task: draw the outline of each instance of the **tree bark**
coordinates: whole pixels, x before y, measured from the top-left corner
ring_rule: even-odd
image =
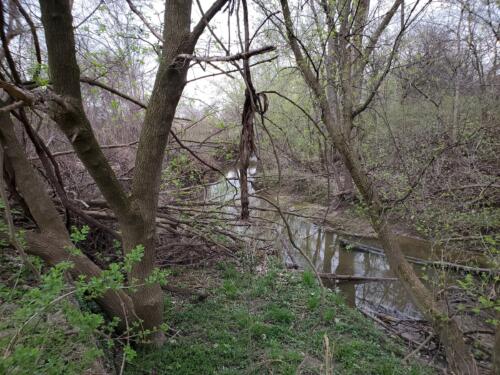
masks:
[[[240,196],[241,204],[241,219],[246,221],[249,217],[249,203],[248,180],[248,170],[250,163],[250,158],[255,151],[254,140],[254,122],[255,110],[252,102],[256,98],[255,91],[249,92],[254,88],[249,89],[248,86],[245,90],[245,98],[242,116],[242,129],[240,138],[239,153],[239,165]]]
[[[132,211],[139,213],[140,219],[123,227],[123,237],[125,249],[130,249],[140,244],[145,248],[144,256],[141,261],[132,268],[131,276],[140,280],[146,278],[154,268],[156,227],[155,223],[160,184],[163,157],[177,106],[186,83],[186,78],[189,65],[189,60],[177,59],[178,54],[191,54],[194,49],[191,39],[190,29],[191,1],[166,1],[165,18],[165,23],[163,52],[154,87],[147,109],[139,143],[135,166],[135,172],[132,188],[131,203]],[[147,323],[147,327],[151,328],[159,326],[163,320],[163,301],[161,287],[157,284],[141,287],[132,295],[137,312]],[[158,337],[159,342],[163,339]]]
[[[493,374],[496,375],[500,375],[500,323],[497,323],[496,331],[495,340],[493,351]],[[500,315],[500,313],[497,313],[497,316]]]
[[[448,141],[450,145],[455,144],[457,139],[457,133],[459,125],[460,103],[460,87],[462,58],[462,44],[461,39],[462,25],[464,12],[464,8],[462,7],[456,33],[457,40],[456,41],[456,54],[457,62],[455,60],[453,86],[454,84],[453,107],[453,116],[449,124],[448,135]]]
[[[249,55],[243,59],[243,77],[246,84],[244,105],[242,115],[242,128],[240,140],[239,151],[240,164],[239,169],[240,192],[241,208],[241,219],[246,221],[249,217],[249,203],[248,180],[248,171],[250,159],[255,152],[254,125],[255,114],[257,107],[257,103],[259,99],[253,85],[249,61]],[[242,0],[244,31],[244,54],[248,54],[250,50],[250,40],[249,31],[248,10],[246,0]]]

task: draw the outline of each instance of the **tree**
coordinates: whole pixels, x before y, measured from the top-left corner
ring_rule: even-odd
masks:
[[[410,20],[415,7],[405,19],[402,14],[401,29],[395,38],[385,63],[381,69],[370,69],[374,64],[375,50],[383,33],[388,29],[389,24],[399,8],[404,9],[403,0],[397,0],[393,2],[371,34],[364,39],[369,30],[368,25],[374,20],[369,20],[370,0],[356,1],[347,0],[335,2],[322,1],[315,3],[322,9],[324,22],[319,30],[321,34],[326,33],[323,43],[323,49],[326,59],[324,71],[317,68],[322,63],[311,59],[307,43],[300,39],[292,21],[292,14],[287,0],[280,0],[287,40],[295,58],[297,66],[322,112],[322,120],[325,124],[332,142],[341,155],[346,166],[367,207],[372,226],[382,243],[391,268],[412,296],[423,313],[430,321],[445,346],[448,362],[453,371],[462,374],[477,374],[478,370],[474,359],[464,342],[463,335],[456,321],[448,316],[445,306],[434,299],[405,258],[393,234],[387,215],[387,208],[383,203],[376,187],[362,164],[362,160],[353,130],[355,122],[371,103],[390,68],[403,32]]]
[[[130,296],[133,304],[126,303],[128,297],[124,295],[111,298],[107,295],[100,300],[107,313],[124,318],[123,310],[130,320],[141,319],[143,328],[152,331],[151,339],[154,344],[161,344],[165,338],[159,329],[163,321],[163,297],[159,283],[150,284],[146,281],[153,271],[155,258],[155,223],[163,155],[178,103],[185,85],[191,58],[198,40],[209,22],[229,0],[216,0],[191,30],[192,1],[166,0],[162,51],[154,86],[141,130],[131,194],[127,194],[119,182],[97,141],[83,106],[80,85],[81,78],[77,60],[71,10],[72,2],[68,0],[39,1],[47,48],[49,72],[53,90],[46,97],[33,100],[33,95],[22,86],[13,61],[10,65],[14,85],[6,83],[3,76],[2,87],[23,106],[32,104],[36,101],[48,101],[51,106],[51,116],[71,143],[76,153],[94,180],[116,217],[119,224],[124,252],[128,253],[139,245],[144,247],[143,257],[132,268],[128,278],[137,282],[139,286]],[[69,236],[49,199],[36,199],[35,193],[44,189],[16,144],[14,131],[2,128],[3,145],[15,171],[17,187],[22,194],[39,228],[39,232],[30,234],[28,241],[30,250],[53,264],[67,258]],[[99,268],[83,255],[74,260],[74,274],[90,277],[100,272]],[[8,40],[2,38],[4,49],[9,57]]]

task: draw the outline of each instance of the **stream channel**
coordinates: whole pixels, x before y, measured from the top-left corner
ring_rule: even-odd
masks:
[[[350,275],[366,277],[385,278],[394,277],[377,241],[371,238],[349,238],[314,223],[310,219],[290,214],[284,214],[292,232],[295,243],[306,253],[320,273],[330,273],[340,275]],[[366,311],[376,311],[399,319],[418,320],[423,318],[399,281],[386,281],[377,282],[358,282],[350,281],[327,285],[340,291],[349,306]],[[261,222],[266,224],[235,227],[240,233],[272,241],[274,247],[280,249],[285,263],[303,269],[310,268],[307,261],[292,245],[279,214],[269,203],[262,199],[250,196],[251,223]],[[214,204],[219,204],[227,214],[237,216],[239,212],[239,182],[236,168],[226,172],[226,176],[210,186],[207,191],[207,200]],[[429,260],[431,252],[431,246],[429,242],[414,237],[398,236],[404,254],[415,259]],[[413,264],[417,272],[424,280],[433,280],[433,268],[418,264]],[[254,194],[253,184],[256,176],[256,167],[250,167],[248,173],[250,194]],[[287,207],[288,213],[295,208]]]

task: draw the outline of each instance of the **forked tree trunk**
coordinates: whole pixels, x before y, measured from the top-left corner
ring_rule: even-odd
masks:
[[[346,74],[342,80],[342,96],[339,101],[343,104],[339,107],[337,117],[333,114],[324,89],[304,58],[301,48],[294,33],[290,11],[287,0],[280,0],[283,13],[288,41],[293,52],[298,66],[307,84],[313,93],[322,110],[322,119],[326,126],[333,143],[342,156],[344,162],[351,175],[354,182],[367,206],[372,225],[382,244],[392,272],[399,278],[423,314],[431,323],[445,347],[447,359],[450,367],[455,373],[460,374],[474,375],[478,374],[478,369],[475,361],[464,341],[463,334],[454,319],[450,318],[444,305],[436,301],[429,290],[422,283],[404,256],[402,251],[391,230],[386,213],[386,208],[383,206],[373,182],[361,164],[361,158],[358,150],[350,139],[350,132],[345,130],[352,129],[353,113],[354,113],[352,73]],[[386,16],[377,30],[384,31],[380,27],[388,24],[392,15],[402,2],[396,0],[391,10]],[[371,39],[370,47],[375,41],[379,37]],[[346,72],[346,67],[341,65],[341,70]],[[348,8],[346,0],[343,7]],[[344,49],[345,54],[350,49]],[[363,69],[359,69],[360,75]]]
[[[125,252],[129,252],[139,244],[145,245],[145,253],[141,262],[140,266],[135,265],[135,270],[151,259],[151,241],[145,243],[130,239],[131,236],[136,236],[142,241],[144,237],[141,232],[145,230],[144,220],[139,210],[133,210],[129,200],[111,168],[96,139],[83,107],[82,97],[80,87],[80,73],[77,61],[70,3],[66,0],[45,0],[40,3],[47,47],[50,73],[53,83],[54,91],[65,100],[67,109],[54,105],[52,116],[73,146],[78,156],[82,161],[115,214],[123,234],[123,244]],[[147,299],[148,308],[141,308],[141,302],[133,299],[134,307],[145,329],[153,330],[161,324],[162,318],[158,316],[151,323],[150,314],[141,315],[145,311],[158,312],[156,315],[162,315],[161,307],[156,309],[152,305],[162,306],[162,299],[156,294],[157,302],[153,304],[147,292],[142,295]],[[149,274],[152,267],[142,268],[142,275],[133,272],[128,276],[140,284],[144,282],[144,274]]]
[[[162,164],[170,130],[174,119],[175,112],[185,86],[189,62],[185,60],[177,60],[177,54],[191,54],[194,49],[191,39],[190,29],[191,15],[191,1],[166,1],[165,16],[165,27],[163,35],[164,45],[161,62],[157,74],[151,98],[149,102],[143,126],[140,137],[130,200],[131,204],[131,211],[138,213],[142,220],[124,226],[123,240],[125,249],[130,249],[140,244],[144,245],[145,251],[143,259],[132,268],[131,276],[143,281],[149,276],[155,266],[155,253],[156,227],[155,223],[161,179]],[[150,328],[159,327],[163,321],[163,293],[159,284],[141,286],[133,295],[134,305],[139,316],[147,322],[146,327]],[[155,338],[160,344],[164,337],[160,336]]]
[[[69,251],[73,246],[66,228],[61,218],[49,196],[43,183],[29,162],[14,132],[14,126],[8,113],[0,112],[0,141],[5,153],[5,157],[9,161],[14,173],[15,181],[18,191],[26,202],[32,216],[35,220],[39,228],[39,232],[31,231],[27,232],[26,237],[29,253],[41,257],[48,265],[54,265],[63,261],[71,261],[74,265],[70,273],[75,277],[84,276],[88,278],[100,276],[101,269],[85,255],[74,256]],[[124,329],[126,319],[130,323],[137,319],[130,297],[122,291],[109,291],[97,300],[105,312],[111,317],[115,316],[120,317]]]
[[[140,137],[131,196],[125,193],[99,146],[83,108],[80,86],[80,74],[77,62],[70,0],[40,0],[41,10],[49,61],[49,68],[54,90],[66,103],[66,109],[55,108],[53,117],[72,144],[78,156],[92,177],[117,218],[122,234],[124,252],[129,252],[139,245],[144,246],[144,256],[131,270],[129,277],[142,285],[132,295],[135,311],[143,323],[143,328],[156,332],[150,336],[153,344],[160,345],[164,340],[164,335],[158,329],[163,321],[163,297],[161,289],[157,283],[150,285],[144,283],[153,270],[155,263],[155,223],[162,167],[165,149],[177,106],[186,82],[186,77],[190,62],[189,58],[178,58],[179,55],[192,55],[196,44],[206,26],[228,0],[216,0],[191,31],[191,0],[166,0],[162,55]]]

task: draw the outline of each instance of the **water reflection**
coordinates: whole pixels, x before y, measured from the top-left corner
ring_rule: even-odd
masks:
[[[317,270],[326,273],[333,273],[341,275],[347,275],[377,277],[393,277],[386,259],[379,255],[347,248],[339,239],[336,233],[324,229],[306,220],[293,216],[288,216],[288,222],[294,233],[296,243],[310,257]],[[385,282],[360,283],[348,282],[342,283],[337,286],[350,306],[364,307],[383,311],[394,316],[406,318],[422,318],[405,290],[399,282]],[[293,257],[296,263],[302,268],[307,268],[307,261],[301,257],[298,252],[294,252]],[[423,269],[417,266],[417,272],[422,273]]]
[[[341,275],[368,276],[373,277],[392,277],[387,261],[383,256],[367,252],[347,248],[339,239],[337,234],[297,216],[287,215],[287,221],[292,230],[296,244],[305,252],[312,261],[318,271],[326,273],[335,273]],[[373,309],[395,316],[405,318],[422,318],[406,292],[399,282],[386,282],[357,283],[351,282],[328,286],[340,289],[348,305]],[[278,213],[268,209],[272,208],[267,202],[250,196],[250,206],[254,208],[251,213],[252,217],[260,217],[277,224],[271,229],[257,226],[244,226],[236,227],[241,233],[249,232],[262,238],[275,241],[275,246],[281,249],[285,262],[296,265],[300,268],[308,268],[307,261],[289,243],[285,228],[279,224],[281,221]],[[232,169],[220,182],[209,187],[207,194],[207,198],[220,204],[229,203],[224,209],[227,213],[238,214],[239,183],[237,171]],[[256,168],[252,167],[249,171],[249,193],[254,194],[253,183],[255,178]],[[420,253],[421,249],[411,249],[411,242],[402,245],[405,253]],[[424,273],[422,267],[417,267],[417,272]]]

